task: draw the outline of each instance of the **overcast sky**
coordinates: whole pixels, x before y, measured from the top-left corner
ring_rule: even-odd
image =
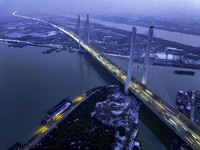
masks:
[[[182,16],[186,15],[195,16],[200,16],[200,0],[0,0],[0,13],[12,12],[12,11],[16,10],[19,12],[40,12],[55,13],[60,14],[71,13],[75,14],[79,13],[108,14],[128,13],[132,14],[157,15],[165,15],[163,16],[172,15],[178,15]]]

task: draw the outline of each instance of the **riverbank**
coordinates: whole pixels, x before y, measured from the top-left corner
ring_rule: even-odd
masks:
[[[117,134],[119,139],[121,135],[123,139],[123,137],[126,132],[122,124],[119,126],[115,126],[109,125],[104,123],[100,120],[95,117],[92,117],[91,114],[95,109],[97,102],[101,102],[108,101],[109,97],[113,94],[119,94],[122,89],[118,86],[108,86],[104,87],[95,88],[86,92],[86,96],[91,95],[66,117],[67,118],[57,125],[57,128],[53,129],[46,137],[39,142],[33,150],[44,149],[48,148],[49,149],[77,149],[77,148],[81,149],[85,148],[92,149],[113,149],[116,141],[115,135]],[[138,129],[132,126],[130,132],[132,133]],[[134,140],[137,134],[131,134],[135,136],[128,135]],[[120,98],[118,97],[112,97],[112,102]],[[134,116],[136,120],[136,125],[138,122],[138,115]],[[126,144],[123,145],[126,147],[132,144],[130,144],[124,141]],[[132,105],[138,105],[138,102],[134,100],[136,103]],[[119,122],[124,121],[120,119],[115,123]],[[128,103],[131,100],[126,99]],[[123,111],[124,115],[126,114],[126,111]],[[133,100],[133,96],[129,96]],[[121,102],[122,105],[125,102]],[[136,108],[134,111],[138,111]],[[107,117],[108,121],[109,119],[108,115]],[[115,111],[117,112],[117,108]],[[126,128],[128,127],[126,124]]]
[[[70,107],[71,108],[69,108],[61,113],[57,116],[50,122],[46,125],[41,127],[37,133],[30,139],[20,147],[20,150],[28,150],[33,147],[43,138],[50,132],[55,128],[56,128],[58,123],[62,122],[75,108],[76,110],[76,107],[82,103],[87,97],[83,94],[83,95],[74,100]]]

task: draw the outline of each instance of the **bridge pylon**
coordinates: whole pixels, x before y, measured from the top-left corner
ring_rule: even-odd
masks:
[[[132,70],[134,69],[132,69],[133,65],[133,54],[135,50],[135,46],[136,36],[136,32],[137,30],[134,26],[132,29],[132,36],[131,40],[130,53],[129,63],[127,75],[125,86],[124,90],[127,95],[128,95],[128,91],[131,79]]]
[[[78,15],[78,19],[76,27],[77,30],[78,28],[79,41],[79,46],[78,44],[79,50],[80,52],[81,48],[81,43],[80,45],[81,41],[81,34],[80,21],[80,15]]]
[[[87,14],[86,25],[86,30],[87,42],[89,46],[90,44],[90,38],[89,25],[89,14]]]
[[[147,43],[145,53],[145,61],[144,59],[145,70],[142,78],[142,82],[145,86],[147,82],[147,76],[149,64],[150,49],[150,48],[152,40],[153,34],[154,26],[151,26],[149,29],[149,31]]]

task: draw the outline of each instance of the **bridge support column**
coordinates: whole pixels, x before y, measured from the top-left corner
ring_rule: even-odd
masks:
[[[87,14],[86,28],[87,32],[86,30],[87,34],[87,40],[89,46],[90,44],[90,38],[89,25],[89,14]]]
[[[145,70],[143,75],[142,82],[145,86],[147,82],[147,76],[148,70],[149,62],[150,48],[153,35],[154,26],[151,26],[149,29],[149,33],[147,43],[145,55],[145,58],[144,62],[145,66]]]
[[[80,15],[78,15],[78,22],[77,23],[78,27],[79,41],[79,52],[81,49],[81,44],[80,46],[81,39],[81,35],[80,22]]]
[[[129,63],[127,75],[125,86],[125,89],[124,90],[127,95],[128,95],[129,83],[130,85],[132,71],[133,61],[133,53],[135,49],[136,32],[137,30],[134,26],[132,29],[132,36],[131,40],[130,53]]]

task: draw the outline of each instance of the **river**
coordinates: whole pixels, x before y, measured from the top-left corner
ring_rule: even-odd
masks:
[[[72,99],[82,94],[86,91],[97,86],[102,86],[115,83],[115,80],[110,80],[111,76],[101,76],[98,71],[105,72],[103,68],[97,71],[96,68],[97,63],[93,63],[93,67],[86,59],[92,59],[88,56],[82,56],[78,54],[64,52],[56,53],[56,52],[49,55],[42,54],[42,51],[47,50],[47,48],[36,47],[28,46],[24,48],[17,48],[9,47],[4,43],[0,43],[0,82],[1,80],[0,89],[0,130],[0,149],[4,150],[16,142],[24,143],[28,139],[33,136],[40,126],[41,119],[45,118],[46,111],[65,97],[69,97]]]
[[[78,96],[88,90],[95,87],[118,83],[99,63],[97,63],[89,54],[81,55],[77,53],[71,53],[64,51],[57,53],[55,52],[48,55],[41,53],[48,48],[28,46],[21,48],[8,47],[7,43],[0,43],[0,82],[1,80],[0,89],[0,131],[0,150],[5,150],[7,149],[16,142],[24,143],[36,133],[41,126],[40,124],[41,120],[46,115],[46,111],[65,97],[69,97],[72,99]],[[143,149],[154,150],[167,149],[160,141],[161,136],[155,136],[153,131],[145,121],[145,115],[144,113],[140,119],[138,138],[137,138],[142,144]]]
[[[166,30],[156,29],[156,26],[154,30],[154,34],[153,36],[157,38],[163,39],[168,41],[175,42],[186,45],[196,47],[200,47],[200,36],[196,35],[188,34],[177,32],[168,31]],[[112,27],[123,30],[127,31],[131,31],[133,26],[137,28],[137,33],[142,34],[148,34],[148,28],[146,27],[132,25],[120,23],[111,22],[107,21],[105,21],[98,19],[91,18],[91,22],[93,23],[97,23],[103,25],[103,26]]]
[[[177,32],[165,30],[160,29],[156,29],[156,25],[155,27],[153,37],[159,38],[162,39],[173,42],[178,42],[176,43],[187,45],[187,46],[198,47],[200,48],[200,36],[196,35],[189,34]],[[97,19],[93,17],[92,16],[90,20],[92,24],[93,23],[101,24],[101,25],[113,28],[115,28],[127,31],[132,31],[132,27],[136,27],[137,29],[137,33],[147,35],[148,33],[149,28],[141,26],[132,25],[123,23],[118,23],[109,21],[105,21],[100,19]],[[77,16],[69,15],[63,15],[66,17],[70,18],[77,19]],[[63,16],[62,14],[61,16]]]

